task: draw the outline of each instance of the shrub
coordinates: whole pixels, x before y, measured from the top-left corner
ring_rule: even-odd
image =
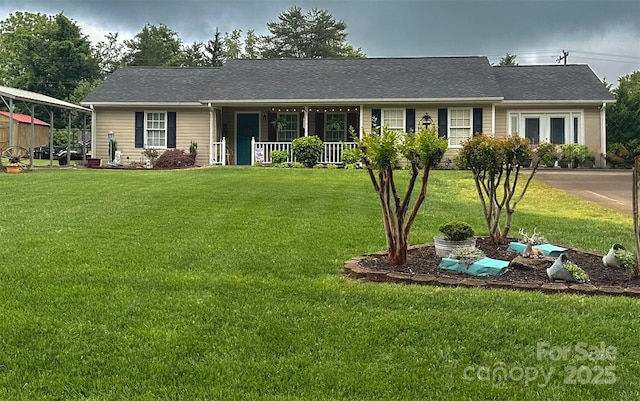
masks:
[[[558,151],[555,145],[551,143],[547,142],[543,142],[536,147],[535,151],[542,162],[545,166],[549,167],[553,167],[555,162],[559,157]]]
[[[193,155],[187,154],[183,150],[175,149],[170,150],[166,150],[163,154],[159,156],[154,165],[154,168],[167,169],[183,168],[193,166],[195,162]]]
[[[443,234],[446,240],[455,241],[462,241],[466,239],[470,238],[474,236],[474,231],[472,227],[467,223],[463,222],[452,221],[444,224],[439,227],[439,231]]]
[[[325,167],[328,169],[337,169],[338,167],[337,165],[333,164],[329,164]]]
[[[362,152],[357,148],[350,148],[343,144],[342,157],[342,161],[345,165],[358,163],[361,159],[361,156]]]
[[[305,166],[310,168],[316,165],[322,154],[323,148],[323,142],[318,136],[310,136],[297,138],[292,142],[292,149],[294,158]]]
[[[303,168],[305,167],[302,163],[298,162],[292,162],[290,165],[291,168]]]
[[[313,167],[316,169],[321,169],[325,168],[325,165],[324,165],[320,163],[317,164]]]
[[[277,164],[281,164],[287,162],[289,158],[289,153],[288,151],[280,150],[275,150],[270,153],[270,157],[272,164],[276,165]]]
[[[566,162],[570,165],[574,166],[583,165],[590,153],[586,145],[572,144],[566,144],[560,145],[561,153],[561,159]]]

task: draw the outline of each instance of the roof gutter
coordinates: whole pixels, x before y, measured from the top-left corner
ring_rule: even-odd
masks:
[[[229,106],[230,105],[248,105],[271,104],[294,105],[304,104],[325,105],[348,104],[377,103],[393,104],[396,103],[458,103],[481,102],[488,102],[503,101],[504,97],[486,97],[482,98],[363,98],[318,99],[258,99],[250,100],[236,99],[214,100],[201,100],[200,104],[213,104]]]

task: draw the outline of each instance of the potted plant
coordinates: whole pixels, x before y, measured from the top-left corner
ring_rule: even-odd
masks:
[[[586,272],[573,262],[569,260],[565,254],[561,254],[546,271],[548,276],[552,280],[561,280],[569,282],[586,283],[590,280],[588,275]]]
[[[628,250],[620,244],[613,244],[608,253],[604,255],[602,259],[605,266],[609,267],[618,268],[622,268],[628,270],[632,270],[635,266],[636,259],[634,253]]]
[[[436,255],[440,257],[448,257],[451,251],[457,248],[470,247],[475,247],[476,243],[476,239],[474,236],[474,230],[468,223],[455,221],[451,221],[440,226],[439,230],[443,235],[434,237],[434,242]]]
[[[272,126],[274,126],[278,132],[287,128],[288,124],[288,123],[287,119],[282,116],[279,117],[271,121]]]

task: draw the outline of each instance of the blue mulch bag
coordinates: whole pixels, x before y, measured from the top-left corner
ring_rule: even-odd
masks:
[[[460,272],[476,276],[498,276],[504,274],[507,270],[508,262],[506,261],[493,259],[485,257],[485,258],[479,260],[470,265],[468,265],[456,259],[443,258],[439,265],[439,268],[452,271]]]

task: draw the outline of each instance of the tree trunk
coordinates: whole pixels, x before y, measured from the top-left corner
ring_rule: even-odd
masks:
[[[407,251],[408,247],[407,242],[402,237],[402,235],[399,235],[400,238],[396,238],[395,249],[388,249],[388,255],[389,263],[394,266],[403,266],[407,264]]]

